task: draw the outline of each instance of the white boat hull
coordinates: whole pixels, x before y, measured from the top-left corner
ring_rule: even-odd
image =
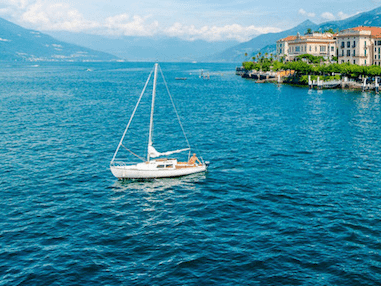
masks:
[[[131,166],[110,166],[111,171],[113,175],[119,179],[145,179],[164,178],[179,177],[197,173],[206,171],[207,167],[205,165],[176,169],[166,169],[146,170],[142,170],[137,168],[135,164]]]

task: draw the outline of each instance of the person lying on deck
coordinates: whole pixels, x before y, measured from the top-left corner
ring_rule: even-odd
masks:
[[[195,152],[192,157],[189,159],[188,163],[189,165],[193,165],[197,162],[196,161],[200,164],[201,164],[200,160],[197,158]]]

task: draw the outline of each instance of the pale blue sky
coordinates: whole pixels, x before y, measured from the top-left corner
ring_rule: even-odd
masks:
[[[235,1],[219,0],[208,1],[168,0],[161,1],[153,0],[79,0],[0,0],[0,16],[24,27],[43,31],[60,30],[118,36],[124,35],[143,36],[166,35],[188,39],[202,39],[210,41],[233,40],[243,41],[262,33],[281,31],[295,26],[307,19],[319,23],[331,20],[339,20],[381,6],[381,0],[357,0],[333,1],[329,0],[313,1],[309,0],[263,1],[253,1],[239,0]]]

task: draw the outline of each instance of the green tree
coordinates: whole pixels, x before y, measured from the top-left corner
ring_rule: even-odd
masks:
[[[331,28],[329,29],[324,30],[324,33],[329,33],[334,34],[335,33],[333,29]]]

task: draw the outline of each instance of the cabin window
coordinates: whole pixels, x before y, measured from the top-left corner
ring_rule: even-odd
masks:
[[[157,165],[157,168],[165,168],[165,166],[163,165]]]

